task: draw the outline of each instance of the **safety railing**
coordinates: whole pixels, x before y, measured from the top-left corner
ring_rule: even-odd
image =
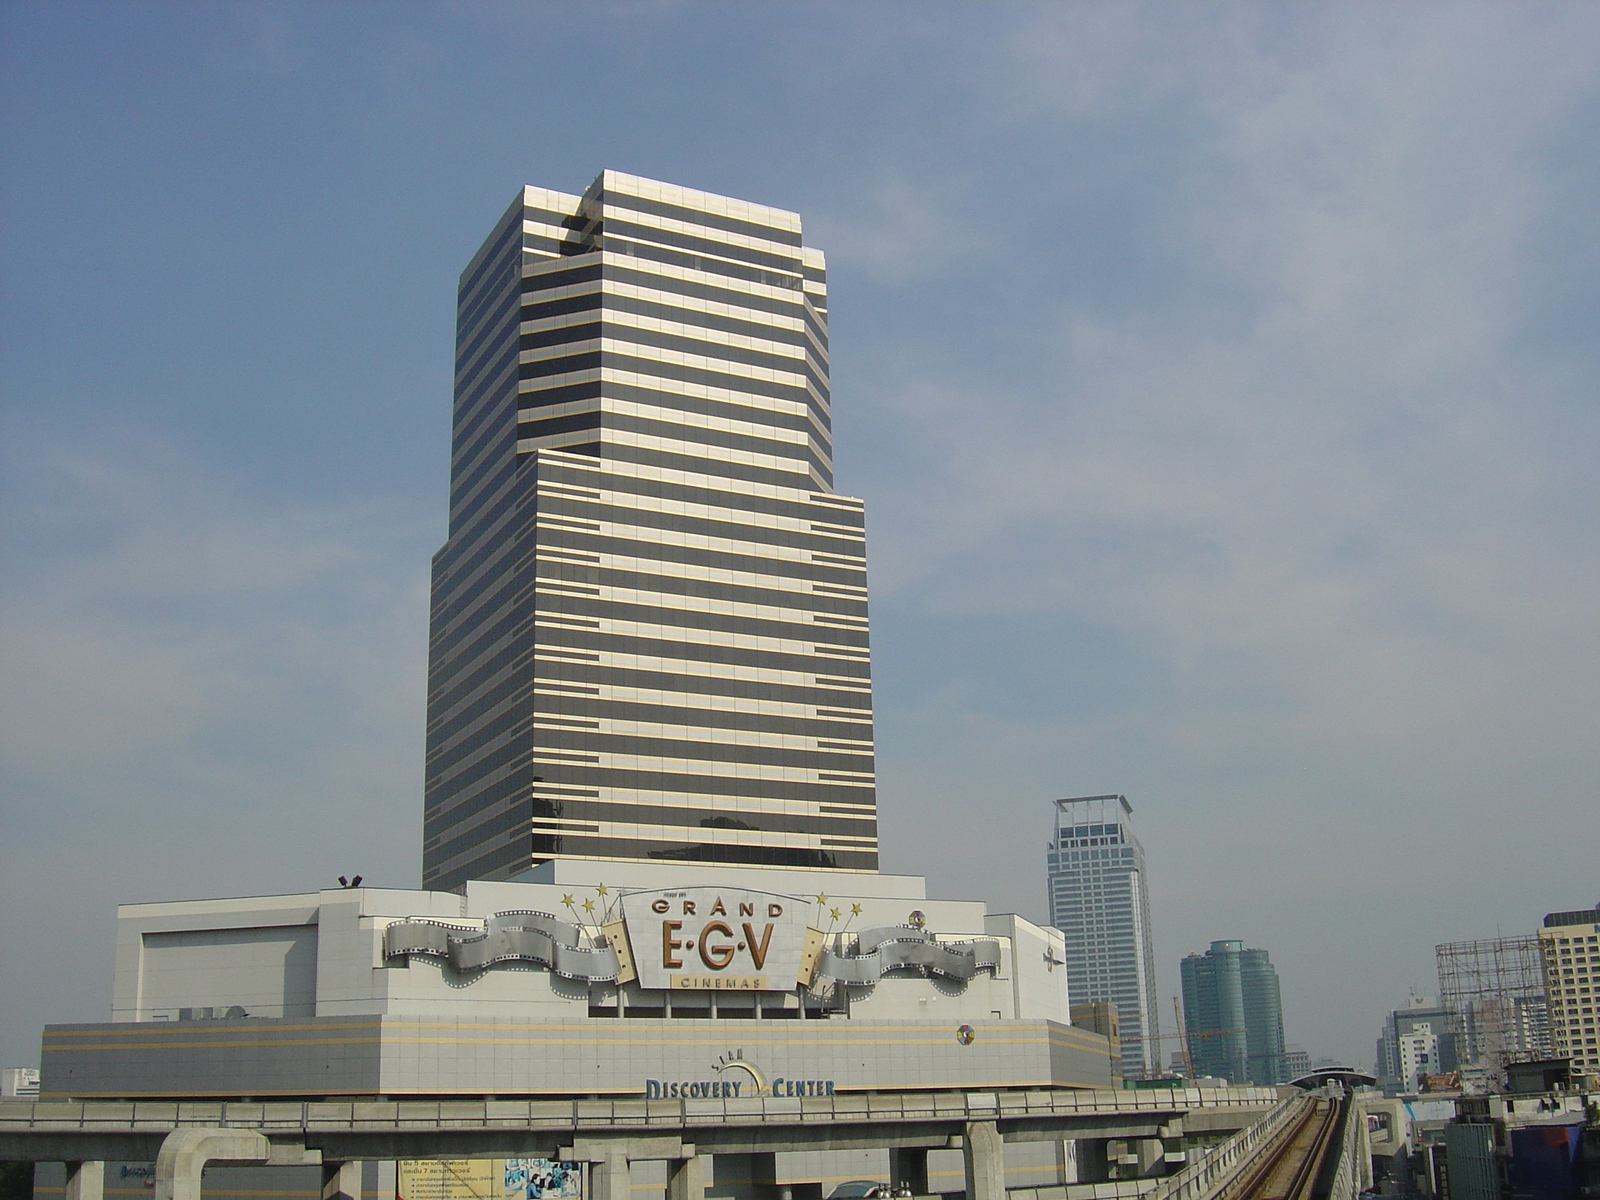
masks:
[[[1309,1100],[1305,1095],[1297,1095],[1281,1102],[1259,1121],[1241,1130],[1212,1148],[1197,1162],[1189,1164],[1145,1194],[1144,1200],[1201,1200],[1215,1195],[1236,1173],[1240,1167],[1295,1120]]]

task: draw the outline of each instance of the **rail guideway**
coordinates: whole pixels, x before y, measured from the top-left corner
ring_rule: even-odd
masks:
[[[1205,1155],[1154,1188],[1142,1200],[1354,1200],[1371,1179],[1365,1128],[1348,1090],[1330,1088],[1320,1095],[1304,1093],[1290,1098],[1262,1120],[1210,1149]]]

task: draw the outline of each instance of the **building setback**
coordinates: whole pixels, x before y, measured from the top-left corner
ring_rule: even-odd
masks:
[[[1131,807],[1124,796],[1109,795],[1056,800],[1056,834],[1048,849],[1049,923],[1064,933],[1066,968],[1076,1002],[1087,1004],[1108,1002],[1116,1004],[1121,1035],[1121,1065],[1124,1078],[1152,1078],[1162,1074],[1152,938],[1144,852],[1130,825]]]
[[[670,861],[854,871],[878,868],[863,503],[833,491],[825,265],[792,213],[606,170],[581,197],[526,187],[460,277],[448,542],[434,557],[426,751],[423,886],[457,890],[469,879],[509,879],[556,858]]]
[[[1284,1042],[1279,981],[1266,950],[1246,949],[1240,940],[1213,941],[1205,955],[1189,955],[1180,962],[1184,1012],[1190,1054],[1196,1075],[1217,1075],[1238,1084],[1250,1083],[1270,1085],[1283,1082]]]

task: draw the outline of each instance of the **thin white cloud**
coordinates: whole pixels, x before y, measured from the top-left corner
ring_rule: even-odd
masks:
[[[875,492],[878,597],[938,620],[1020,628],[1041,617],[1114,632],[1159,672],[1134,719],[1037,711],[1004,719],[954,680],[920,700],[896,755],[893,712],[883,777],[892,812],[901,795],[958,809],[998,781],[1085,790],[1153,790],[1144,811],[1168,841],[1164,954],[1268,901],[1276,912],[1248,919],[1306,971],[1305,930],[1383,922],[1385,880],[1428,880],[1476,911],[1516,904],[1527,927],[1593,878],[1577,863],[1483,887],[1480,862],[1541,854],[1537,823],[1595,831],[1600,667],[1600,531],[1591,508],[1595,427],[1572,383],[1593,347],[1527,342],[1551,265],[1534,245],[1566,196],[1558,150],[1600,99],[1600,30],[1590,10],[1470,9],[1441,21],[1439,9],[1318,9],[1296,29],[1271,28],[1256,9],[1113,41],[1114,60],[1089,63],[1076,17],[1051,9],[1018,40],[1037,106],[1062,124],[1124,119],[1102,107],[1149,96],[1201,118],[1158,174],[1170,197],[1150,206],[1144,231],[1165,273],[1146,306],[1114,310],[1062,295],[1048,363],[1024,389],[990,387],[979,375],[909,377],[890,408],[921,469]],[[1034,857],[1047,820],[1041,795],[990,802],[1019,819],[1012,835],[976,847],[913,834],[912,852],[971,885]],[[1304,1019],[1308,1038],[1355,1044],[1380,1011],[1364,980]],[[1076,231],[1028,228],[1040,256]],[[1101,686],[1070,658],[1058,664],[1063,681]],[[1347,855],[1336,872],[1305,871],[1323,852]],[[1511,796],[1529,825],[1507,832],[1503,814]],[[1468,932],[1421,925],[1422,946]]]
[[[15,446],[8,465],[7,585],[0,598],[0,769],[4,778],[3,888],[8,906],[31,917],[7,927],[6,961],[34,963],[28,972],[5,972],[9,1060],[29,1061],[35,1032],[46,1021],[103,1019],[110,947],[84,943],[91,930],[106,931],[116,902],[319,887],[341,870],[414,887],[419,821],[427,557],[436,530],[408,507],[391,503],[319,504],[250,494],[183,454],[146,438],[76,448]]]

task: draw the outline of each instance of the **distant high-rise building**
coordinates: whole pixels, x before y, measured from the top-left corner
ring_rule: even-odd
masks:
[[[1308,1052],[1300,1044],[1290,1044],[1285,1047],[1283,1062],[1283,1082],[1290,1082],[1308,1075],[1312,1070],[1312,1060]]]
[[[1180,962],[1185,1026],[1196,1075],[1217,1075],[1237,1084],[1271,1085],[1284,1082],[1284,1040],[1279,980],[1266,950],[1245,948],[1242,940],[1213,941],[1205,955],[1190,954]]]
[[[1064,933],[1066,968],[1074,1000],[1081,1003],[1110,1002],[1117,1006],[1121,1040],[1122,1070],[1125,1078],[1158,1077],[1161,1073],[1161,1054],[1149,902],[1144,851],[1130,827],[1131,805],[1120,794],[1055,800],[1055,836],[1048,849],[1049,922]]]
[[[1452,1010],[1428,997],[1410,996],[1407,1006],[1393,1011],[1386,1017],[1376,1048],[1376,1075],[1396,1082],[1402,1090],[1415,1090],[1420,1084],[1418,1068],[1425,1067],[1421,1074],[1438,1074],[1455,1070],[1458,1065],[1457,1016]]]
[[[1592,909],[1547,914],[1538,935],[1542,956],[1548,1006],[1549,1033],[1554,1056],[1568,1059],[1573,1075],[1600,1075],[1600,1031],[1597,1027],[1596,1009],[1600,1006],[1600,904]]]
[[[581,196],[524,188],[464,270],[459,281],[448,541],[433,559],[422,884],[433,890],[514,877],[555,858],[684,862],[874,872],[878,867],[863,503],[833,490],[825,265],[794,213],[606,170]]]

